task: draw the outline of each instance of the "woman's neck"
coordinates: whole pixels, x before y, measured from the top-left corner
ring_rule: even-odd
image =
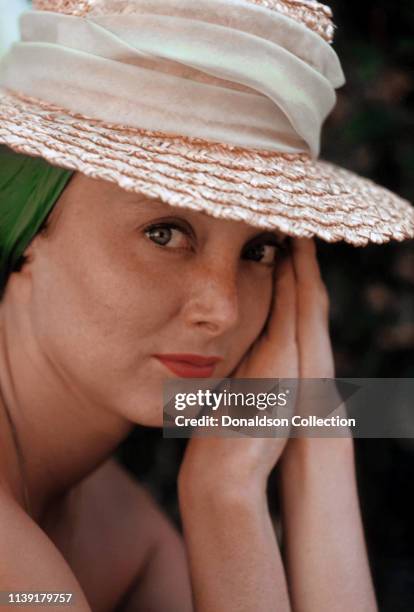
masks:
[[[32,517],[32,511],[28,492],[26,475],[23,455],[17,433],[11,416],[0,387],[0,486],[10,494],[20,506],[24,508],[27,513]]]
[[[0,479],[10,491],[21,506],[31,513],[33,519],[38,522],[54,499],[60,496],[80,481],[111,455],[133,426],[129,421],[105,408],[88,401],[78,390],[62,377],[54,366],[41,351],[26,324],[20,325],[18,313],[12,311],[3,301],[0,305],[0,390],[1,454]]]

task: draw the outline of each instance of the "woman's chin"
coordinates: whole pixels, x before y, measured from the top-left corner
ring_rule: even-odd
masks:
[[[163,389],[159,382],[154,383],[153,388],[143,393],[142,388],[133,393],[122,401],[118,408],[118,412],[120,412],[136,425],[148,427],[163,427]]]
[[[148,414],[136,424],[147,427],[151,427],[162,428],[163,426],[163,416],[162,407],[160,407],[159,410],[154,410],[154,412]]]

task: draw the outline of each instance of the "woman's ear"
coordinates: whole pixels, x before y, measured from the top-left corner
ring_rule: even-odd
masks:
[[[46,228],[42,228],[40,232],[37,234],[26,248],[24,252],[20,257],[14,267],[12,273],[31,274],[31,266],[35,259],[39,246],[39,241],[43,238]]]
[[[54,206],[53,208],[38,230],[35,236],[25,250],[21,258],[22,262],[22,266],[34,260],[37,252],[44,240],[48,237],[56,223],[60,213],[60,202],[63,197],[63,193],[62,195]]]

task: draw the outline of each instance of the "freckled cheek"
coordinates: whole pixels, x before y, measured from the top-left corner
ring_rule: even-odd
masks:
[[[135,376],[142,359],[155,350],[169,324],[176,317],[183,299],[182,275],[172,274],[172,270],[167,274],[163,266],[135,265],[134,271],[112,265],[107,267],[105,272],[95,269],[93,274],[88,272],[80,278],[65,278],[59,288],[55,287],[46,313],[42,308],[39,317],[44,334],[48,336],[54,356],[65,363],[74,361],[90,372],[91,377],[95,371],[100,377],[105,371],[109,381],[114,376],[121,376],[123,381],[131,375]]]
[[[37,301],[36,311],[39,319],[39,324],[45,333],[78,335],[82,329],[82,337],[89,341],[97,341],[101,338],[108,342],[121,343],[136,342],[139,338],[151,333],[155,333],[168,319],[177,307],[177,302],[180,298],[180,277],[166,270],[164,266],[145,260],[133,262],[130,256],[127,261],[107,260],[102,257],[89,259],[87,264],[78,265],[71,261],[69,265],[48,269],[48,277],[42,285]]]
[[[128,318],[140,329],[141,333],[156,333],[179,313],[184,297],[185,283],[179,273],[172,271],[168,273],[164,270],[156,270],[149,274],[146,270],[142,275],[138,273],[133,284],[129,288],[127,299]]]
[[[157,334],[163,326],[176,315],[182,303],[185,284],[182,273],[171,265],[166,266],[164,262],[156,262],[143,260],[131,270],[124,270],[122,274],[117,274],[103,285],[102,297],[116,318],[119,326],[127,332],[132,332],[136,339],[137,333],[141,337],[151,334]]]

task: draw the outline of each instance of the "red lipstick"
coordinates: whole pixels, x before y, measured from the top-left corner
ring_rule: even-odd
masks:
[[[168,368],[179,377],[202,378],[206,378],[211,376],[213,372],[215,364],[222,359],[221,357],[213,356],[208,357],[199,355],[184,353],[186,354],[155,354],[154,357],[156,357]]]

